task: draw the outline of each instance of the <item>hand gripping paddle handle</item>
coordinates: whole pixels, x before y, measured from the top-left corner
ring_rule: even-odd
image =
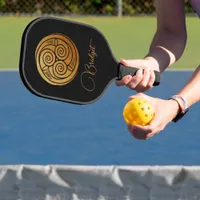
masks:
[[[123,64],[119,63],[118,72],[118,80],[121,80],[124,76],[129,75],[130,75],[134,76],[139,69],[140,68],[128,67],[124,66]],[[154,71],[155,76],[155,80],[153,85],[156,86],[158,86],[160,83],[160,72],[156,71]]]

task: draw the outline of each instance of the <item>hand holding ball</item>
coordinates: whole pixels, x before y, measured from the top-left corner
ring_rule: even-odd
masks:
[[[131,100],[126,104],[124,108],[123,113],[124,120],[125,120],[127,124],[135,125],[139,125],[144,126],[149,124],[152,120],[155,114],[154,110],[151,104],[145,99],[140,97],[141,98],[135,98]]]

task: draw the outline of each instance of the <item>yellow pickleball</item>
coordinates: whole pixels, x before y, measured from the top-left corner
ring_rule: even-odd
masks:
[[[125,120],[127,124],[138,125],[140,125],[144,126],[150,123],[152,120],[155,114],[154,110],[152,106],[146,99],[142,98],[137,98],[130,100],[125,106],[123,111],[123,115],[124,119]]]

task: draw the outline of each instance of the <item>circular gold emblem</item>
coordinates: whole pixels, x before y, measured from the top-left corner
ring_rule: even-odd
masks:
[[[63,85],[67,84],[72,81],[75,77],[76,76],[79,64],[79,54],[77,49],[75,45],[71,39],[63,35],[59,34],[52,34],[42,39],[39,43],[36,50],[35,54],[38,72],[44,80],[50,84],[55,85]]]

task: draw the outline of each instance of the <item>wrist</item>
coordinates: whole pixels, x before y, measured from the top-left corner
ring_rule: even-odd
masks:
[[[174,119],[173,117],[172,121],[176,122],[182,118],[188,111],[189,110],[187,104],[187,103],[183,97],[179,95],[175,95],[171,97],[168,100],[172,102],[172,101],[174,102],[173,105],[175,106],[173,110],[174,112],[173,111],[174,115]],[[175,105],[176,103],[176,107]]]
[[[169,50],[166,47],[159,45],[152,47],[150,51],[146,57],[148,58],[149,56],[152,60],[152,57],[158,64],[158,66],[159,72],[163,72],[165,69],[169,67],[176,62],[176,58],[174,54]]]
[[[171,121],[177,116],[180,111],[181,113],[181,110],[179,104],[177,103],[178,102],[172,99],[168,99],[168,103],[169,102],[171,106],[170,106],[173,112],[172,113]]]
[[[159,72],[160,72],[160,67],[158,62],[155,58],[151,56],[148,56],[144,58],[144,59],[149,61],[150,63],[150,68]]]

